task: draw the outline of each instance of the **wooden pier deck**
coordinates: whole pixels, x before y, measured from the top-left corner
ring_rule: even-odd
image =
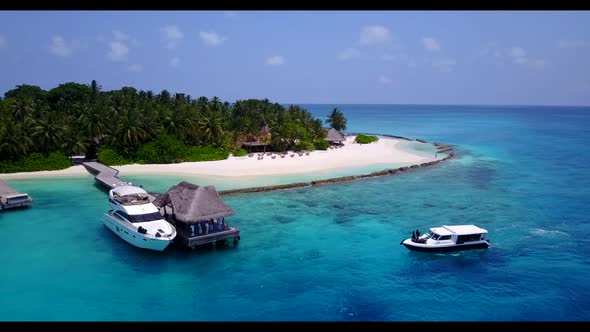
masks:
[[[179,229],[177,227],[177,235],[175,240],[193,249],[197,246],[209,243],[215,242],[216,244],[227,239],[234,239],[234,245],[237,245],[238,241],[240,238],[240,231],[238,228],[230,227],[228,229],[220,231],[213,231],[208,234],[202,235],[191,236],[191,232],[189,230]]]
[[[28,206],[33,202],[32,198],[26,193],[22,194],[18,192],[13,188],[4,182],[5,181],[0,180],[0,210],[20,207],[24,207]]]
[[[108,189],[113,189],[117,187],[122,186],[129,185],[129,183],[118,178],[117,176],[119,172],[118,170],[97,162],[85,162],[81,164],[91,173],[95,175],[95,180],[102,185]]]

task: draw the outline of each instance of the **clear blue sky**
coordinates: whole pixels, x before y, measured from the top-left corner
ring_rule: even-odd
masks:
[[[142,11],[84,12],[68,11],[18,12],[0,11],[0,94],[20,84],[33,84],[48,89],[69,81],[88,83],[94,78],[107,90],[128,86],[159,92],[163,89],[198,96],[216,96],[229,101],[248,98],[264,98],[283,103],[505,104],[562,105],[590,105],[590,12],[546,11],[531,12],[487,11],[262,11],[184,11]]]

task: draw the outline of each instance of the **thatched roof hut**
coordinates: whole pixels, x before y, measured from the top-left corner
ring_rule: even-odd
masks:
[[[346,140],[346,137],[341,133],[335,129],[333,128],[324,128],[324,129],[327,133],[327,135],[325,139],[326,140],[330,142],[338,143],[342,142]]]
[[[235,211],[221,200],[219,195],[214,186],[208,186],[204,187],[196,185],[184,181],[174,186],[165,193],[152,202],[159,207],[163,207],[170,205],[175,218],[178,221],[191,224],[218,218],[234,215]]]

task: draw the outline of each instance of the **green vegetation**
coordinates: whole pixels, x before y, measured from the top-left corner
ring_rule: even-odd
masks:
[[[317,150],[327,150],[329,147],[329,142],[325,140],[319,140],[314,142],[314,145]]]
[[[344,116],[342,112],[336,108],[334,108],[328,116],[326,120],[326,123],[330,124],[330,126],[338,131],[342,131],[346,130],[347,126],[347,120]]]
[[[248,153],[248,151],[242,148],[237,148],[232,151],[232,155],[236,157],[246,156]]]
[[[100,148],[98,154],[98,160],[106,165],[113,166],[123,165],[127,164],[131,164],[134,162],[127,159],[122,156],[114,150],[110,148]]]
[[[143,164],[157,164],[178,163],[183,161],[188,157],[189,148],[183,143],[174,137],[167,135],[163,135],[155,140],[142,146],[139,150],[137,156],[138,163]]]
[[[226,159],[232,150],[235,155],[244,153],[240,148],[244,141],[265,140],[274,151],[324,149],[326,133],[321,120],[313,117],[310,112],[296,105],[285,107],[265,99],[238,100],[232,104],[215,97],[211,99],[204,97],[195,98],[181,93],[172,94],[165,89],[158,94],[125,86],[119,90],[103,91],[95,80],[90,85],[69,82],[47,91],[33,85],[20,85],[4,94],[4,99],[0,99],[0,162],[2,172],[29,170],[64,168],[72,164],[67,157],[57,160],[55,156],[69,156],[83,153],[88,158],[96,158],[109,165],[119,165],[133,163],[169,163]],[[346,130],[346,120],[338,109],[334,109],[329,117],[329,123],[338,130]],[[263,127],[271,134],[262,135]],[[31,166],[36,163],[44,165]]]
[[[202,161],[221,160],[229,158],[229,150],[224,147],[216,147],[212,145],[202,147],[200,146],[190,147],[186,162],[187,161],[193,162],[198,161]]]
[[[59,152],[53,152],[46,156],[40,153],[33,153],[27,156],[27,157],[15,162],[0,161],[0,173],[30,172],[34,171],[57,170],[68,168],[72,166],[72,162],[66,156]]]
[[[357,135],[355,139],[356,142],[362,144],[366,144],[378,141],[380,139],[376,136],[365,135],[361,134],[362,135]]]

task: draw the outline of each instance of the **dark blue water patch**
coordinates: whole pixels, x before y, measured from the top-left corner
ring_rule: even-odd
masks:
[[[354,217],[349,215],[344,214],[344,215],[339,214],[334,218],[334,222],[339,225],[347,226],[351,226],[350,223],[354,221]]]
[[[346,206],[344,204],[340,203],[335,203],[337,204],[332,204],[332,207],[336,209],[342,210],[345,209]]]
[[[340,303],[339,311],[341,315],[341,320],[354,321],[361,321],[368,322],[385,321],[389,314],[388,305],[382,297],[376,294],[367,293],[356,289],[350,289],[345,292]]]
[[[305,206],[313,208],[318,207],[319,203],[318,202],[306,200],[306,201],[303,202]]]
[[[282,224],[286,224],[291,223],[297,220],[296,218],[282,215],[278,215],[274,217],[275,220]]]
[[[311,250],[306,250],[304,253],[304,259],[306,260],[313,259],[317,259],[321,257],[322,256],[320,251],[316,249],[309,249]]]

